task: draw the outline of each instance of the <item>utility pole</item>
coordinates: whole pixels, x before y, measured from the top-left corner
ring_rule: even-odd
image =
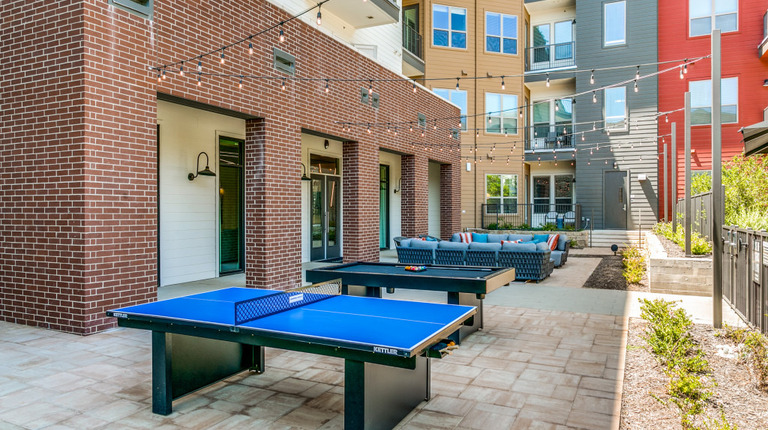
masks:
[[[723,209],[722,168],[721,95],[721,31],[717,29],[712,32],[711,38],[712,94],[712,136],[711,140],[712,162],[712,207],[711,238],[713,245],[713,327],[722,328],[722,252],[723,248],[722,233],[722,225],[724,217]]]

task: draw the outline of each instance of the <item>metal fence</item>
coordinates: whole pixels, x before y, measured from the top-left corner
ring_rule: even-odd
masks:
[[[723,297],[740,316],[760,330],[763,334],[768,334],[768,232],[755,231],[733,227],[723,227],[724,244],[723,249]]]
[[[402,25],[402,41],[403,47],[419,58],[423,59],[423,44],[422,35],[419,34],[418,31],[406,25]]]
[[[692,227],[692,232],[698,232],[700,236],[710,238],[712,229],[710,215],[712,212],[712,191],[703,193],[691,197]],[[676,223],[684,223],[685,207],[684,199],[678,199],[675,208],[674,218]]]
[[[580,230],[584,224],[582,217],[581,204],[562,203],[548,204],[549,203],[509,204],[481,204],[481,228],[486,229],[508,229],[524,226],[535,228],[550,224],[562,229],[569,228]]]
[[[565,42],[554,44],[537,46],[526,48],[526,71],[542,70],[562,67],[575,66],[575,42]]]

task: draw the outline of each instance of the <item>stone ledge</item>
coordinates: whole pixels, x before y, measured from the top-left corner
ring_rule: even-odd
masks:
[[[648,253],[648,259],[647,266],[650,292],[656,293],[706,296],[711,297],[713,284],[712,258],[669,258],[657,236],[651,232],[647,232],[645,242]]]

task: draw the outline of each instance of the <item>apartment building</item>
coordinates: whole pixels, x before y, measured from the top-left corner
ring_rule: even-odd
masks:
[[[0,175],[0,285],[0,320],[87,334],[114,326],[104,310],[155,300],[158,286],[244,272],[249,287],[286,289],[301,283],[301,262],[322,259],[378,261],[380,247],[389,247],[393,236],[425,234],[432,225],[442,237],[460,229],[460,165],[458,151],[429,151],[404,134],[387,133],[385,124],[416,124],[420,118],[458,118],[460,109],[428,91],[412,92],[412,82],[400,74],[400,5],[386,0],[335,0],[329,3],[248,1],[204,3],[163,0],[84,0],[67,2],[4,1],[0,9],[5,22],[0,32],[0,159],[13,168]],[[456,136],[421,128],[434,147],[458,148]],[[439,214],[428,221],[435,206]]]
[[[481,227],[485,204],[490,203],[497,211],[499,207],[516,208],[527,199],[524,164],[522,159],[525,136],[525,96],[523,92],[524,34],[523,25],[524,13],[522,1],[483,0],[471,3],[456,0],[426,1],[404,0],[403,5],[403,74],[420,81],[434,92],[461,108],[461,227]]]
[[[768,29],[766,23],[766,2],[753,0],[704,0],[698,1],[670,0],[658,4],[658,54],[660,62],[684,58],[692,59],[711,55],[711,31],[716,28],[721,30],[721,79],[722,160],[727,161],[744,150],[740,128],[765,120],[765,110],[768,105]],[[684,92],[691,92],[691,169],[693,175],[710,173],[712,164],[711,139],[711,116],[712,110],[711,87],[711,63],[708,58],[670,74],[659,77],[659,108],[661,112],[671,112],[659,120],[659,135],[670,134],[672,122],[677,124],[677,166],[671,164],[671,146],[667,140],[668,158],[667,184],[662,179],[660,206],[664,206],[664,193],[668,194],[669,207],[660,214],[661,218],[671,219],[675,199],[684,197],[684,164],[685,156],[682,137],[684,118]],[[677,173],[677,183],[671,183],[673,168]],[[659,153],[663,152],[664,141],[658,141]],[[657,170],[664,172],[664,163],[661,159]]]

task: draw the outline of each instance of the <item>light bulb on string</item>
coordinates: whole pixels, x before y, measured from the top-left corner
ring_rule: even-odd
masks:
[[[412,124],[409,124],[409,132],[413,132],[413,129]]]
[[[550,87],[551,83],[550,85],[550,80],[549,73],[547,73],[546,83],[546,87]]]
[[[669,121],[668,114],[666,114],[665,117],[665,122],[668,123]]]
[[[372,95],[373,91],[372,83],[373,81],[374,80],[370,80],[368,92],[369,95]]]
[[[202,85],[201,76],[201,74],[198,74],[198,81],[197,85],[200,86]]]
[[[684,79],[683,70],[682,66],[681,65],[679,73],[679,77],[681,80]]]
[[[198,62],[198,72],[202,72],[202,58],[201,56]]]
[[[316,21],[316,22],[319,27],[322,23],[322,17],[321,10],[321,6],[318,6],[318,11]]]
[[[182,61],[180,65],[179,71],[179,75],[183,77],[184,75],[184,61]]]
[[[521,106],[522,107],[518,108],[519,112],[519,117],[522,118],[523,116],[523,107]]]
[[[326,79],[325,92],[327,95],[330,92],[329,81],[330,80]]]
[[[595,84],[594,69],[591,72],[590,80],[590,84],[593,85]]]
[[[585,137],[583,131],[581,135],[581,140],[582,142],[585,141]]]
[[[252,43],[249,39],[248,49],[249,55],[253,55],[253,51],[254,52]],[[250,37],[249,38],[250,40]]]
[[[281,90],[285,90],[286,88],[286,80],[284,77],[282,80],[281,86]]]
[[[490,111],[488,114],[489,115],[488,118],[488,123],[490,124],[492,121],[492,119],[490,115]]]
[[[459,90],[460,89],[459,82],[460,78],[456,78],[456,90]]]
[[[222,48],[220,59],[220,63],[223,64],[225,63],[225,48]]]
[[[433,129],[433,130],[437,130],[437,120],[434,120]]]
[[[412,86],[413,93],[416,93],[417,91],[417,89],[415,81],[413,81]]]
[[[367,131],[368,134],[371,134],[372,133],[371,126],[372,125],[368,124]]]
[[[243,78],[241,74],[240,80],[238,86],[239,89],[242,89],[243,87]]]
[[[640,77],[640,67],[638,64],[635,77],[635,80],[638,80]]]
[[[637,80],[635,80],[634,83],[634,91],[636,94],[639,90]]]
[[[688,73],[687,62],[686,60],[686,62],[683,66],[683,73],[686,74]]]
[[[592,98],[592,103],[596,103],[597,102],[596,91],[593,91]]]
[[[165,80],[166,80],[166,67],[163,67],[162,72],[162,79]]]
[[[161,83],[162,79],[162,73],[160,69],[158,69],[158,75],[157,77],[158,83]]]
[[[559,104],[557,99],[555,99],[555,110],[556,112],[559,111]]]
[[[502,76],[501,79],[501,89],[504,90],[505,90],[505,85],[504,76]]]
[[[279,31],[279,35],[278,39],[280,43],[283,43],[285,40],[285,36],[284,31],[281,24],[280,30]]]

